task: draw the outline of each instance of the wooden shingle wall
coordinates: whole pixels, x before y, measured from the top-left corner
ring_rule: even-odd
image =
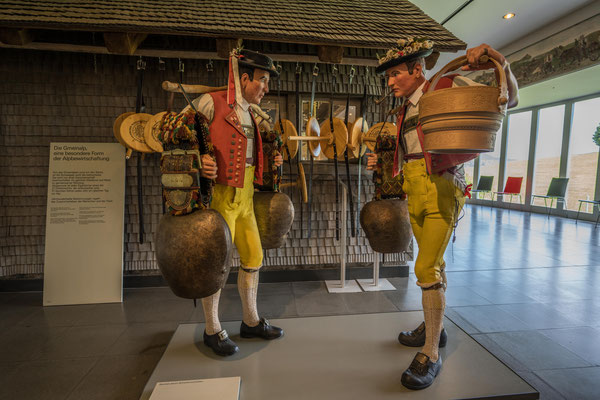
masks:
[[[136,57],[0,49],[0,135],[0,277],[43,274],[49,143],[54,142],[116,142],[112,130],[114,119],[123,112],[134,111],[136,96]],[[337,244],[334,238],[335,222],[332,217],[334,208],[333,164],[319,165],[319,173],[314,180],[313,234],[311,239],[300,238],[299,210],[285,247],[266,252],[265,267],[278,269],[315,268],[339,262]],[[145,155],[143,162],[143,204],[145,232],[143,245],[138,242],[137,159],[140,154],[135,153],[127,163],[125,221],[124,273],[157,271],[152,241],[162,212],[159,161],[159,154]],[[166,71],[158,70],[158,59],[147,59],[143,91],[146,112],[153,114],[165,110],[167,96],[160,88],[160,82],[165,79],[178,81],[178,60],[166,60]],[[218,85],[225,83],[225,61],[215,61],[212,74],[206,71],[206,60],[183,60],[185,64],[184,82]],[[358,237],[348,239],[348,263],[372,262],[373,258],[363,233]],[[358,78],[351,88],[356,98],[362,98],[363,84],[369,85],[369,94],[379,94],[380,79],[372,74],[365,76],[359,72]],[[283,90],[293,91],[295,64],[284,63]],[[362,200],[371,199],[373,188],[369,173],[364,172]],[[331,86],[325,72],[330,69],[321,64],[321,80],[317,91],[328,94]],[[312,65],[304,64],[301,90],[305,95],[310,90],[309,77]],[[372,123],[379,110],[369,101],[367,120]],[[386,261],[402,261],[412,254],[386,256]],[[183,98],[177,98],[174,110],[183,109]],[[340,83],[337,92],[346,92],[346,85]],[[307,225],[305,212],[304,230]]]

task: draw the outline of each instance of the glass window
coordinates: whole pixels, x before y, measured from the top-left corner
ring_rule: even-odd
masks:
[[[546,195],[552,178],[559,177],[560,162],[565,106],[564,104],[562,105],[541,109],[539,113],[534,176],[533,194],[540,195]],[[533,204],[540,205],[544,205],[544,199],[539,198],[535,199]],[[553,202],[555,207],[558,202]],[[549,201],[546,202],[550,205]]]
[[[505,184],[508,177],[523,177],[523,182],[521,186],[521,200],[524,200],[525,190],[525,181],[527,173],[527,169],[529,150],[531,121],[532,115],[531,111],[516,113],[509,116],[506,163]],[[511,196],[503,196],[503,201],[509,201]],[[518,199],[513,198],[513,202]]]
[[[501,147],[502,127],[501,127],[498,132],[496,136],[494,151],[492,152],[481,153],[479,157],[480,162],[479,175],[482,176],[493,176],[494,179],[492,187],[492,191],[497,191],[497,183],[499,170],[500,148]],[[467,169],[468,162],[465,166],[465,173],[468,174]],[[484,199],[483,193],[479,197]]]
[[[600,97],[588,100],[573,103],[573,117],[569,151],[569,176],[570,178],[567,190],[568,199],[567,204],[568,208],[578,210],[578,199],[590,200],[594,199],[596,175],[598,168],[598,155],[599,147],[592,141],[592,137],[597,128],[600,123]],[[580,212],[592,212],[592,207],[587,208],[583,206]]]

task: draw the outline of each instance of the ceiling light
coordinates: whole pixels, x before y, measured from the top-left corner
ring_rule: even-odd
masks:
[[[503,18],[506,19],[510,19],[516,16],[515,15],[514,13],[508,13],[504,15]]]

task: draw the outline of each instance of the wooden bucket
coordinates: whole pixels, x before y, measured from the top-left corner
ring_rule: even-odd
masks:
[[[495,138],[505,115],[508,93],[506,76],[504,70],[498,62],[490,58],[486,65],[495,69],[499,87],[481,86],[468,86],[433,90],[442,76],[447,73],[468,64],[466,56],[462,56],[452,61],[443,68],[434,76],[428,90],[420,100],[419,117],[424,136],[424,150],[433,153],[469,153],[490,152],[494,150]]]

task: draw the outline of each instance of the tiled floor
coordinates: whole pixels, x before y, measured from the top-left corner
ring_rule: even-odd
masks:
[[[540,215],[469,205],[458,229],[456,241],[446,254],[449,285],[447,316],[540,391],[542,399],[600,399],[600,295],[600,228],[594,228],[593,224]],[[125,289],[124,303],[41,308],[42,293],[0,293],[0,399],[103,399],[136,400],[179,322],[204,321],[201,308],[194,309],[192,302],[175,297],[168,288]],[[258,301],[261,314],[269,318],[289,318],[309,316],[420,310],[420,291],[412,274],[407,278],[391,278],[397,291],[342,294],[328,294],[323,282],[305,282],[261,284]],[[220,310],[222,321],[240,320],[241,308],[236,286],[227,286],[223,292]],[[412,328],[398,325],[398,330]]]

